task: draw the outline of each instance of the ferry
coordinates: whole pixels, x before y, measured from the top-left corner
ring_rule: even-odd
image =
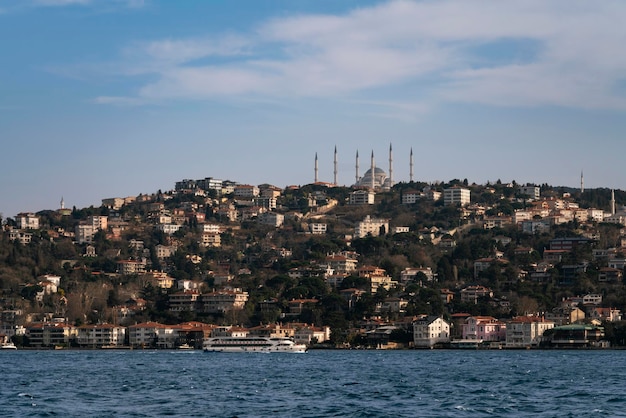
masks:
[[[231,337],[226,336],[222,337],[214,337],[206,339],[203,343],[203,350],[206,352],[223,352],[236,353],[243,352],[274,353],[278,352],[283,353],[304,353],[308,350],[305,344],[297,344],[292,340],[288,338],[260,337]]]

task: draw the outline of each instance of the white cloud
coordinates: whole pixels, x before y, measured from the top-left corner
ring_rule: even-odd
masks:
[[[626,44],[626,3],[615,0],[591,3],[578,0],[529,0],[512,2],[473,0],[412,1],[401,0],[358,9],[344,15],[304,15],[269,20],[258,27],[252,35],[226,36],[221,35],[187,39],[168,39],[130,45],[125,54],[122,73],[137,75],[146,74],[157,78],[138,87],[137,101],[177,99],[200,99],[224,96],[323,97],[364,98],[373,101],[390,102],[392,94],[386,89],[403,87],[406,95],[422,100],[484,103],[501,106],[559,106],[585,108],[626,108],[626,100],[612,90],[626,75],[626,57],[621,53],[622,45]],[[526,43],[533,47],[519,55],[514,53]]]

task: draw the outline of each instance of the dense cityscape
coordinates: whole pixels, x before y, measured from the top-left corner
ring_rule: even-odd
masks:
[[[173,189],[130,197],[104,198],[100,207],[68,208],[62,198],[58,208],[3,218],[0,245],[0,344],[22,348],[199,348],[209,336],[286,337],[310,348],[477,348],[618,347],[626,345],[626,327],[621,315],[626,306],[624,271],[626,264],[626,194],[621,190],[585,189],[582,172],[579,188],[496,182],[480,185],[457,179],[429,184],[413,180],[412,152],[409,182],[394,183],[391,146],[388,173],[376,166],[372,152],[369,169],[360,177],[357,152],[355,184],[349,187],[337,185],[336,152],[334,182],[319,182],[317,155],[313,183],[301,186],[252,185],[213,178],[179,180]]]

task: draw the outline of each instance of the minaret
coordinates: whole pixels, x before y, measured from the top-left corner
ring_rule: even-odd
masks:
[[[411,146],[410,153],[410,182],[413,182],[413,153],[412,148]]]
[[[612,189],[611,200],[611,214],[614,215],[615,215],[616,211],[616,205],[615,198],[614,189]]]
[[[355,185],[358,184],[359,180],[359,158],[358,149],[356,152],[356,170],[355,181]]]
[[[372,149],[371,158],[371,171],[370,169],[371,175],[371,187],[373,191],[375,188],[375,163],[373,150]]]
[[[584,179],[583,172],[581,169],[580,189],[582,195],[583,192],[584,194]]]
[[[389,153],[389,188],[393,187],[393,160],[392,149],[392,145],[390,142]]]
[[[60,207],[61,209],[65,209],[65,205],[63,195],[62,198],[60,202]]]
[[[317,183],[318,181],[318,156],[316,151],[315,155],[315,159],[314,174],[314,182]]]
[[[337,152],[337,148],[335,145],[334,154],[334,185],[337,186],[338,184],[337,178],[338,172],[338,163]]]

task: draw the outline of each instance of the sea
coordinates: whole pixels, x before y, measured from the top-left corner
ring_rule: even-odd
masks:
[[[312,350],[303,354],[269,353],[205,353],[201,351],[102,350],[76,351],[69,350],[11,351],[0,351],[0,416],[9,417],[309,417],[626,417],[626,351],[610,350],[545,350],[409,350],[397,351],[367,350]]]

